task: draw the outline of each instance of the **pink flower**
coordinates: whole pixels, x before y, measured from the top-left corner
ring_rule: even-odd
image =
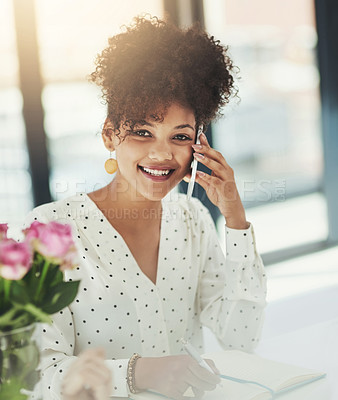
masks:
[[[8,238],[7,237],[8,224],[2,224],[1,222],[0,227],[0,240]]]
[[[22,278],[28,271],[31,267],[32,261],[32,250],[28,243],[18,243],[12,239],[5,239],[0,242],[0,276],[5,279],[12,280],[18,280]]]
[[[50,261],[57,264],[65,264],[73,266],[72,258],[75,253],[75,246],[72,238],[72,234],[70,225],[58,223],[54,221],[44,224],[37,221],[34,221],[29,228],[24,231],[27,241],[31,243],[36,251],[45,257]]]
[[[60,269],[62,272],[66,270],[67,269],[71,269],[78,265],[78,255],[75,246],[74,246],[70,248],[69,251],[63,259],[63,260],[60,266]]]

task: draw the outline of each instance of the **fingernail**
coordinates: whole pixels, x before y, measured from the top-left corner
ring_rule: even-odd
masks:
[[[197,175],[201,177],[205,176],[205,173],[201,171],[197,171],[197,173],[196,171]]]
[[[204,159],[205,158],[202,154],[198,153],[194,153],[193,156],[199,159]]]
[[[207,138],[205,134],[203,133],[202,132],[201,136],[206,142],[207,140]]]
[[[192,146],[195,150],[199,150],[202,149],[203,146],[199,144],[193,144]]]

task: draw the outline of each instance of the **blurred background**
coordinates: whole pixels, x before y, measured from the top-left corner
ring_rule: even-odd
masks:
[[[282,265],[286,261],[301,256],[316,259],[313,253],[318,252],[332,263],[337,253],[335,246],[338,240],[338,188],[337,87],[338,56],[335,44],[337,25],[330,16],[337,15],[337,5],[333,1],[287,0],[125,0],[121,2],[110,0],[0,0],[0,7],[0,222],[9,222],[13,230],[20,226],[25,215],[36,205],[84,191],[89,192],[108,183],[110,178],[105,172],[103,166],[107,153],[101,142],[100,132],[105,116],[105,106],[102,102],[100,90],[88,81],[88,76],[93,70],[95,57],[107,44],[107,38],[119,32],[122,25],[130,23],[135,15],[146,13],[162,17],[167,14],[180,26],[188,26],[195,21],[200,21],[207,31],[229,47],[231,57],[240,70],[237,82],[241,102],[234,100],[223,111],[224,117],[212,125],[209,133],[214,147],[221,151],[235,171],[238,187],[247,212],[247,219],[254,223],[258,246],[266,265]],[[222,240],[223,220],[212,210]],[[338,282],[337,276],[329,271],[324,284]],[[318,279],[313,279],[305,284],[318,285]]]

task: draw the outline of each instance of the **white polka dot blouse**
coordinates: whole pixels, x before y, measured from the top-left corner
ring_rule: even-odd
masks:
[[[26,218],[25,227],[35,220],[42,222],[55,221],[71,224],[80,260],[79,267],[66,271],[65,280],[81,280],[78,294],[71,305],[53,316],[53,325],[42,325],[42,353],[41,358],[43,399],[61,399],[61,383],[67,369],[81,351],[93,347],[103,347],[106,352],[106,363],[113,373],[113,388],[111,397],[128,397],[129,392],[126,380],[127,362],[135,351],[142,356],[156,357],[184,353],[180,341],[183,336],[203,353],[202,325],[209,327],[215,334],[225,349],[238,349],[250,352],[258,342],[263,320],[263,312],[266,302],[266,279],[261,258],[257,253],[252,225],[246,230],[236,230],[226,227],[226,257],[220,247],[213,221],[207,209],[195,198],[188,202],[185,195],[178,195],[175,200],[163,200],[156,285],[142,272],[122,237],[108,221],[96,205],[85,193],[37,207]]]

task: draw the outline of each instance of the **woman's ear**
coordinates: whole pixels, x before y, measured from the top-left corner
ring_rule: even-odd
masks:
[[[107,117],[104,123],[104,125],[102,129],[102,137],[105,147],[110,151],[115,151],[114,140],[115,135],[113,126],[109,118],[110,117]]]

